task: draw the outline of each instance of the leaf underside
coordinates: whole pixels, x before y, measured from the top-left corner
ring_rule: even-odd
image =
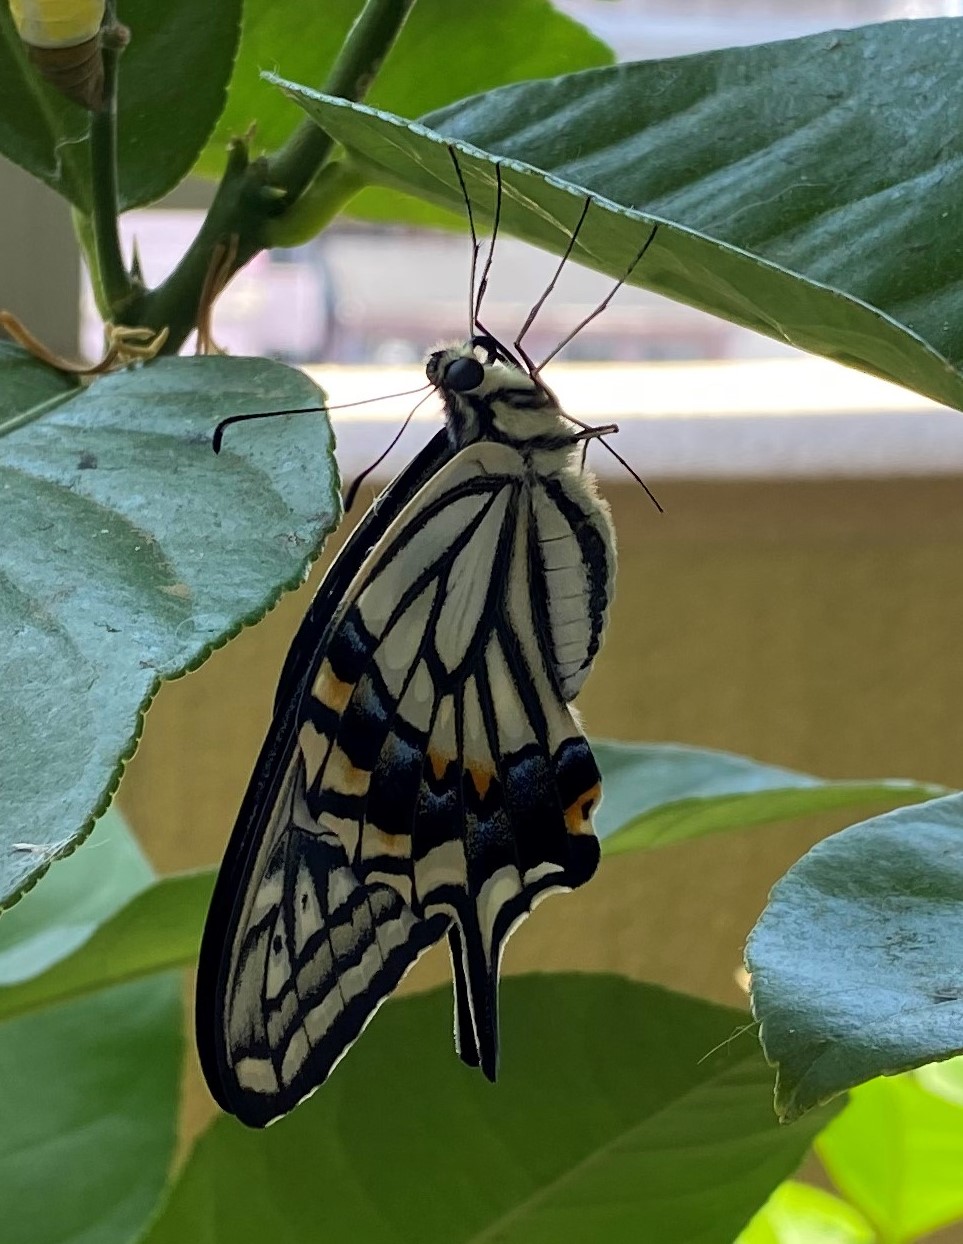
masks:
[[[848,1088],[880,1075],[896,1073],[963,1052],[963,993],[958,972],[963,950],[957,914],[963,901],[963,796],[954,795],[918,806],[900,809],[858,824],[818,844],[779,881],[749,940],[746,962],[752,976],[753,1004],[766,1054],[777,1070],[776,1106],[781,1116],[790,1120]]]
[[[497,156],[504,179],[501,228],[553,252],[564,252],[589,190],[594,200],[572,255],[578,262],[620,278],[657,220],[662,222],[654,242],[629,280],[795,346],[870,372],[960,409],[963,403],[963,253],[955,208],[963,180],[963,103],[954,87],[963,59],[963,23],[958,18],[888,23],[772,44],[591,70],[550,80],[514,84],[430,114],[419,124],[323,95],[268,75],[344,146],[367,178],[465,216],[465,204],[446,144],[453,139],[477,218],[491,221]]]

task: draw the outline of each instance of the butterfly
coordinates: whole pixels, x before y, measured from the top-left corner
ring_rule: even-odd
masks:
[[[485,331],[430,354],[426,376],[444,402],[445,425],[373,504],[330,568],[298,631],[280,676],[273,718],[216,882],[202,942],[197,980],[196,1035],[202,1069],[215,1101],[247,1125],[262,1126],[289,1111],[321,1085],[419,956],[446,937],[453,975],[455,1046],[460,1059],[495,1080],[498,1058],[498,976],[503,949],[510,934],[544,896],[584,885],[596,871],[601,851],[591,823],[601,795],[599,770],[571,706],[599,653],[614,587],[616,545],[609,513],[584,462],[584,444],[600,430],[574,426],[538,373]]]

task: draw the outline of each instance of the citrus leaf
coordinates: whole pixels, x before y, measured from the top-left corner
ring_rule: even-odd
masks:
[[[89,931],[84,941],[40,974],[0,988],[0,1021],[172,968],[192,967],[196,963],[204,919],[211,896],[215,874],[211,869],[161,878],[94,929]],[[88,850],[76,854],[87,858]],[[45,884],[39,891],[42,895],[48,888]]]
[[[957,795],[894,811],[846,829],[816,845],[774,887],[769,902],[751,934],[747,950],[754,1008],[765,1053],[777,1069],[776,1108],[783,1118],[792,1119],[842,1091],[877,1076],[907,1070],[963,1052],[963,998],[958,967],[963,951],[957,916],[963,897],[963,796]]]
[[[736,1244],[875,1244],[876,1236],[871,1226],[862,1215],[841,1199],[821,1189],[793,1181],[787,1181],[778,1188],[748,1226],[738,1237]]]
[[[504,178],[501,228],[549,250],[564,252],[590,190],[595,197],[572,254],[576,260],[618,278],[623,275],[656,221],[664,222],[631,281],[783,341],[883,377],[963,409],[963,259],[955,208],[963,183],[963,147],[960,140],[963,101],[953,87],[963,49],[963,20],[893,22],[754,47],[617,66],[505,87],[431,114],[419,125],[270,77],[345,147],[366,177],[464,215],[465,205],[445,139],[453,139],[477,217],[490,220],[495,193],[493,161],[497,155]]]
[[[926,1092],[913,1075],[876,1080],[853,1091],[846,1107],[818,1139],[817,1152],[834,1185],[877,1227],[880,1239],[897,1244],[910,1244],[963,1217],[963,1187],[959,1175],[963,1158],[963,1110]]]
[[[126,830],[118,814],[111,807],[94,827],[86,851],[76,852],[60,863],[28,903],[20,903],[2,915],[0,932],[0,999],[5,996],[4,988],[36,977],[86,944],[96,930],[135,895],[151,886],[154,875],[138,844]]]
[[[90,1244],[127,1244],[143,1230],[162,1192],[173,1153],[183,1042],[181,983],[178,977],[166,975],[81,999],[49,1011],[23,1017],[0,1027],[0,1071],[4,1084],[4,1105],[0,1136],[0,1182],[4,1190],[4,1244],[59,1244],[68,1239]]]
[[[139,736],[143,711],[161,681],[194,668],[241,627],[261,617],[285,589],[298,584],[341,510],[327,419],[267,420],[230,430],[220,459],[211,452],[211,429],[226,414],[319,403],[319,390],[302,374],[271,361],[222,358],[172,359],[113,375],[74,394],[11,346],[0,349],[0,373],[9,369],[16,382],[0,393],[0,618],[7,640],[0,655],[0,729],[6,744],[0,757],[0,901],[8,903],[81,838],[104,807]]]
[[[5,1244],[126,1244],[140,1236],[161,1194],[174,1151],[183,1033],[180,980],[170,973],[0,1024],[0,1074],[4,1084],[0,1137],[0,1185],[3,1189],[3,1237]],[[35,971],[47,964],[59,936],[67,949],[81,925],[107,917],[120,901],[151,880],[151,871],[115,814],[107,814],[89,848],[59,865],[51,884],[29,894],[18,908],[0,918],[0,956],[18,946],[23,976],[33,947]],[[24,928],[47,930],[46,942],[24,937]],[[107,880],[99,883],[90,866],[95,859]]]
[[[542,976],[507,979],[502,985],[504,1024],[500,1078],[494,1087],[459,1062],[451,1048],[451,997],[447,990],[390,1002],[320,1093],[264,1132],[252,1132],[224,1116],[200,1139],[147,1240],[152,1244],[203,1238],[206,1244],[259,1244],[266,1236],[282,1244],[315,1238],[321,1205],[325,1235],[331,1239],[420,1244],[495,1241],[530,1244],[651,1239],[670,1244],[729,1244],[742,1225],[799,1161],[824,1118],[785,1130],[772,1118],[767,1070],[754,1040],[729,1041],[742,1013],[612,976]],[[412,1194],[428,1180],[431,1196]]]
[[[449,0],[418,0],[368,93],[373,103],[414,116],[463,96],[506,83],[609,63],[613,57],[609,49],[575,21],[556,10],[547,0],[486,0],[486,4],[461,7],[456,28],[452,26]],[[323,82],[362,6],[362,0],[330,0],[322,7],[308,7],[285,0],[245,0],[244,26],[226,107],[196,169],[207,177],[221,175],[225,142],[257,123],[256,140],[266,151],[278,148],[303,118],[299,110],[260,80],[260,71],[267,66],[279,66],[287,76],[315,83]]]
[[[188,0],[170,0],[161,7],[147,0],[119,0],[117,16],[132,35],[119,64],[117,161],[120,210],[125,210],[155,200],[173,188],[190,170],[221,112],[239,35],[241,0],[221,0],[216,4],[197,5]],[[88,213],[91,205],[89,153],[85,141],[89,133],[90,114],[47,86],[27,59],[6,5],[0,5],[0,152]],[[171,123],[171,102],[176,98],[176,125]],[[219,171],[224,167],[224,147],[221,143]]]
[[[650,849],[711,834],[831,811],[876,804],[900,805],[918,802],[948,793],[943,786],[899,780],[855,781],[825,780],[730,753],[675,744],[633,744],[593,741],[593,749],[602,772],[604,796],[595,826],[607,854],[636,849]]]

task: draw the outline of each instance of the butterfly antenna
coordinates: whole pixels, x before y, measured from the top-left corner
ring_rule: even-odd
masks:
[[[270,418],[277,416],[313,413],[325,413],[329,411],[343,409],[413,395],[420,393],[426,388],[434,388],[430,384],[417,387],[416,389],[378,396],[353,402],[322,406],[318,405],[296,408],[290,408],[233,415],[225,418],[216,425],[212,437],[212,447],[215,454],[219,454],[222,446],[224,432],[228,426],[237,423],[254,420]]]
[[[572,438],[573,441],[582,442],[582,470],[585,466],[589,440],[596,440],[611,454],[615,457],[631,476],[639,483],[659,512],[664,514],[664,509],[640,476],[631,466],[605,439],[608,435],[617,433],[619,429],[617,423],[594,426],[563,410],[557,412],[570,422],[582,429],[581,433]]]
[[[580,216],[570,236],[565,250],[553,275],[545,289],[531,309],[513,344],[515,348],[528,367],[533,378],[544,364],[536,367],[523,348],[522,342],[548,298],[555,288],[564,267],[571,255],[592,202],[591,196],[586,196]]]
[[[348,489],[344,499],[344,513],[350,512],[362,483],[387,457],[397,444],[417,411],[432,394],[427,392],[411,410],[386,448],[372,464],[365,468],[352,482]]]
[[[602,301],[560,341],[546,358],[534,368],[533,375],[536,375],[592,321],[605,310],[618,291],[630,277],[653,241],[660,225],[656,222],[646,240],[622,276]]]
[[[475,300],[473,312],[473,332],[477,328],[481,328],[483,332],[489,332],[480,321],[480,316],[483,299],[488,287],[489,279],[493,261],[494,251],[499,229],[503,194],[503,187],[501,165],[495,162],[496,186],[495,205],[492,231],[485,264]]]
[[[470,336],[475,333],[475,309],[476,305],[475,294],[477,267],[477,263],[480,247],[474,221],[474,217],[470,198],[461,168],[453,145],[448,143],[448,151],[453,164],[462,193],[466,208],[471,240],[471,251],[470,274],[468,297],[468,319]]]
[[[665,512],[663,507],[642,478],[618,451],[611,446],[604,436],[598,436],[597,440],[624,468],[642,488],[660,514]]]

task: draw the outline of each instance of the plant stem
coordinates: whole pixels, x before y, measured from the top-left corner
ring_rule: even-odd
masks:
[[[303,244],[321,232],[344,207],[367,183],[358,169],[346,159],[333,159],[328,162],[291,207],[282,214],[268,221],[266,227],[266,241],[269,246],[292,247]]]
[[[100,290],[106,306],[100,308],[102,315],[115,322],[121,321],[126,307],[139,291],[124,263],[119,239],[116,142],[117,134],[117,70],[123,42],[110,36],[113,14],[109,12],[103,41],[104,81],[105,104],[102,109],[92,114],[90,137],[91,183],[91,231],[97,272],[93,279],[94,288]]]
[[[242,139],[234,139],[229,146],[225,172],[200,230],[174,270],[160,286],[144,295],[136,322],[158,331],[166,326],[170,333],[161,353],[175,353],[196,325],[202,293],[218,247],[227,244],[232,237],[239,239],[235,272],[261,249],[260,235],[264,218],[255,203],[264,188],[253,175],[259,167],[249,165],[247,143]]]
[[[322,89],[327,94],[355,101],[363,99],[374,80],[384,60],[397,38],[416,0],[367,0],[349,33]],[[289,203],[293,203],[307,187],[327,160],[335,141],[313,121],[307,119],[300,124],[286,144],[269,161],[269,175],[272,183],[286,189]]]
[[[136,299],[136,317],[128,322],[159,329],[166,326],[170,332],[163,353],[175,353],[195,325],[205,282],[218,248],[236,241],[236,255],[231,272],[236,272],[270,242],[270,226],[292,208],[326,164],[335,146],[334,140],[311,120],[305,120],[281,149],[272,157],[249,162],[246,141],[237,138],[232,144],[225,173],[200,232],[172,274],[156,289]],[[367,0],[324,84],[324,92],[353,100],[363,98],[400,31],[416,0]],[[359,186],[338,180],[345,201]]]

